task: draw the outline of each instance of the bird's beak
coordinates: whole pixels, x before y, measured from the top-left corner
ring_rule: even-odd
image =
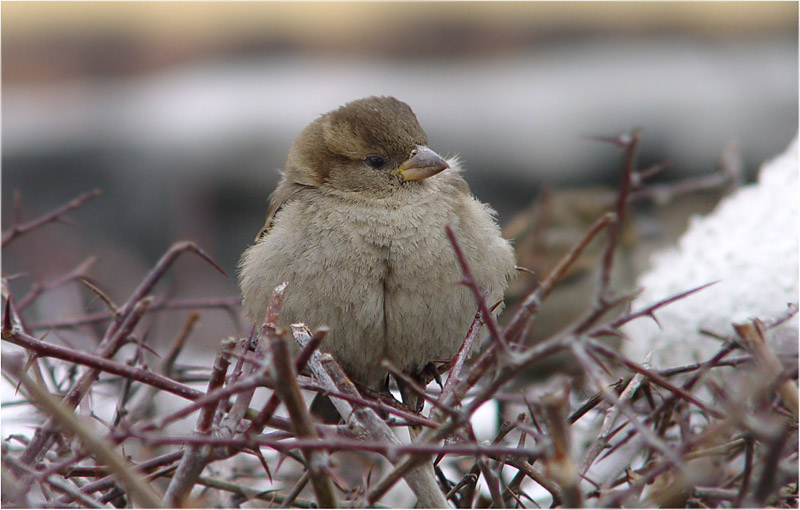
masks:
[[[449,164],[440,156],[435,152],[424,146],[417,145],[410,155],[408,159],[402,163],[398,169],[393,172],[393,174],[399,174],[404,181],[415,181],[422,180],[437,174],[445,169],[449,168]]]

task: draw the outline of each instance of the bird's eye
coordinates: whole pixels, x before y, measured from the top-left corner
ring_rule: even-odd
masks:
[[[366,161],[369,166],[376,169],[383,167],[385,165],[385,161],[382,156],[377,155],[373,155],[366,158]]]

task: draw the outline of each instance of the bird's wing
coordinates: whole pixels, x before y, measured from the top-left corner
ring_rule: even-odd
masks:
[[[270,196],[270,202],[264,226],[259,231],[255,239],[257,241],[263,238],[270,230],[274,224],[276,215],[282,207],[296,196],[298,192],[313,187],[308,185],[292,182],[285,181],[280,184]]]

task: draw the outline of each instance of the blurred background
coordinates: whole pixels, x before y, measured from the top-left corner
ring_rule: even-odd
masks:
[[[236,260],[263,224],[267,201],[292,140],[313,118],[350,100],[369,95],[392,95],[412,105],[436,152],[462,156],[473,193],[497,209],[502,224],[530,206],[540,190],[612,185],[618,180],[619,153],[610,146],[585,139],[587,135],[611,135],[634,128],[643,129],[640,160],[645,165],[669,159],[673,166],[659,178],[676,179],[713,171],[727,143],[738,141],[747,178],[753,179],[759,163],[783,150],[798,130],[798,5],[794,2],[686,2],[380,3],[2,2],[2,209],[4,229],[8,228],[14,193],[20,192],[23,219],[30,219],[87,190],[100,187],[104,193],[68,215],[82,227],[51,225],[16,241],[3,252],[3,275],[27,273],[11,283],[13,291],[64,273],[93,253],[99,257],[89,273],[120,303],[172,242],[188,239],[199,243],[232,277],[224,279],[194,260],[180,261],[169,278],[176,296],[236,296]],[[212,344],[231,332],[230,321],[208,322],[202,332]],[[49,303],[47,318],[85,313],[62,298]]]

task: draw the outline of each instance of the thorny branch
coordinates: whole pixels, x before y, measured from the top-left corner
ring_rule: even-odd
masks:
[[[101,189],[94,189],[81,195],[52,211],[36,219],[24,224],[20,223],[21,219],[20,215],[21,203],[19,193],[15,194],[15,200],[11,226],[7,231],[3,233],[2,242],[2,248],[15,239],[48,223],[57,222],[72,223],[65,216],[66,213],[81,206],[87,199],[101,194]]]

